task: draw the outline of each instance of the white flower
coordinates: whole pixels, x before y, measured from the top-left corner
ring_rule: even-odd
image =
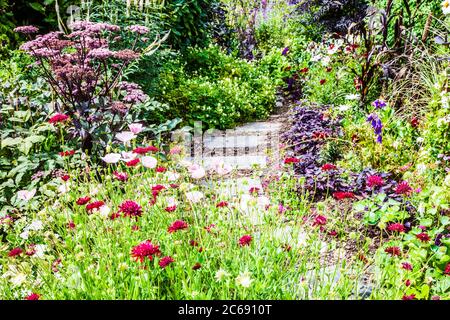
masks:
[[[421,163],[419,164],[417,164],[416,168],[419,174],[423,174],[426,171],[427,167],[425,164]]]
[[[253,281],[251,278],[251,273],[247,272],[243,272],[245,273],[241,273],[236,279],[236,284],[241,286],[245,288],[251,287],[250,286]]]
[[[323,58],[319,55],[317,55],[313,56],[310,60],[310,61],[315,62],[319,61]]]
[[[17,273],[19,274],[14,275],[10,280],[14,287],[15,286],[19,286],[23,284],[26,280],[26,275],[22,273]]]
[[[324,66],[328,66],[330,64],[331,60],[332,59],[328,56],[327,56],[323,58],[321,62],[322,65]]]
[[[444,14],[446,15],[450,14],[450,0],[446,0],[444,1],[443,1],[441,5],[442,5],[442,9]]]
[[[41,230],[43,229],[43,225],[42,221],[38,220],[34,220],[27,228],[27,229],[35,231]]]
[[[122,153],[121,151],[121,160],[125,161],[126,162],[133,160],[137,157],[137,154],[132,152],[127,152],[123,151]]]
[[[175,198],[173,197],[169,197],[166,199],[167,207],[172,207],[177,205],[177,202]]]
[[[122,142],[123,143],[127,143],[133,139],[137,137],[136,136],[133,132],[129,131],[125,131],[121,132],[116,135],[116,139]]]
[[[223,160],[216,160],[214,164],[213,162],[213,169],[221,176],[225,175],[231,172],[232,170],[232,169],[231,165],[227,164],[224,163]]]
[[[186,192],[186,196],[189,201],[193,203],[197,203],[201,201],[201,200],[204,196],[202,192],[196,191],[192,191],[187,193]]]
[[[18,199],[22,200],[27,202],[33,198],[36,193],[36,189],[34,189],[30,191],[26,190],[22,190],[18,191],[17,195]]]
[[[188,168],[188,170],[190,173],[192,178],[195,179],[199,179],[203,178],[206,174],[205,169],[202,167],[196,164],[194,164]]]
[[[104,205],[99,208],[99,214],[103,217],[108,217],[111,211],[111,208],[109,207],[110,206]]]
[[[180,174],[176,172],[172,172],[168,171],[167,173],[166,171],[166,177],[168,181],[175,181],[179,179],[180,178]]]
[[[35,252],[36,253],[32,256],[38,258],[43,258],[44,256],[45,251],[47,250],[47,246],[43,244],[38,244],[34,246]]]
[[[257,200],[257,203],[259,207],[264,209],[268,206],[270,205],[270,199],[265,196],[259,196]]]
[[[360,95],[358,94],[349,94],[345,96],[346,100],[356,100],[360,99]]]
[[[248,194],[243,194],[241,197],[239,205],[241,210],[244,211],[248,210],[249,204],[253,199],[254,198],[250,195]]]
[[[27,240],[29,236],[29,231],[30,230],[26,229],[19,235],[20,237],[21,238],[25,240]]]
[[[107,163],[116,163],[120,161],[121,155],[117,153],[109,153],[111,154],[107,154],[103,157],[101,157],[102,160]]]
[[[224,278],[230,275],[229,274],[229,273],[222,269],[220,269],[216,272],[215,277],[217,281],[221,281]]]
[[[138,123],[133,123],[128,126],[130,130],[133,134],[140,134],[138,133],[142,132],[143,128],[144,128],[142,124]]]
[[[63,194],[67,193],[70,189],[70,187],[68,183],[65,183],[59,186],[58,187],[58,191],[62,194]]]
[[[338,109],[339,111],[344,112],[349,110],[350,108],[351,110],[351,106],[349,105],[340,105]]]
[[[416,143],[420,143],[424,142],[424,138],[422,137],[418,137],[416,141],[418,142]]]
[[[157,159],[151,156],[145,156],[141,158],[141,162],[144,167],[147,168],[155,168],[157,165]]]

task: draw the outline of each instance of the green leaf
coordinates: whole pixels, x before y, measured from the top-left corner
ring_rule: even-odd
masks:
[[[2,150],[3,148],[12,146],[17,145],[21,143],[22,143],[23,139],[21,138],[6,138],[1,141],[1,146]]]
[[[37,2],[33,2],[28,5],[36,11],[43,13],[45,13],[45,7],[39,3]]]

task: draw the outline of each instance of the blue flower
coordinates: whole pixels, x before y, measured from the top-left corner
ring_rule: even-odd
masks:
[[[385,101],[378,99],[376,100],[371,104],[377,109],[381,109],[385,107],[387,106],[385,105],[387,105]]]

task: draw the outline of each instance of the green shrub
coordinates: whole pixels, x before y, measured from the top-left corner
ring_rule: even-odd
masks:
[[[275,103],[276,88],[281,82],[279,71],[283,66],[283,59],[272,59],[268,57],[260,62],[250,62],[227,55],[217,46],[212,45],[204,49],[195,48],[188,51],[185,56],[180,58],[169,66],[160,76],[160,100],[170,105],[169,117],[182,117],[187,123],[191,124],[195,121],[202,121],[207,126],[221,129],[235,127],[238,123],[267,118]]]

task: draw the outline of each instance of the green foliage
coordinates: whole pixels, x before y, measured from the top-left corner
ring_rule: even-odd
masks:
[[[275,100],[276,87],[281,83],[280,79],[274,78],[282,67],[282,60],[273,59],[270,63],[270,57],[263,59],[263,63],[245,61],[226,54],[217,46],[212,45],[204,49],[197,48],[189,50],[184,57],[179,59],[160,75],[161,82],[160,87],[160,100],[170,105],[170,110],[166,116],[173,117],[180,117],[190,124],[194,121],[202,121],[206,126],[223,129],[233,127],[242,122],[266,118],[274,106]]]

